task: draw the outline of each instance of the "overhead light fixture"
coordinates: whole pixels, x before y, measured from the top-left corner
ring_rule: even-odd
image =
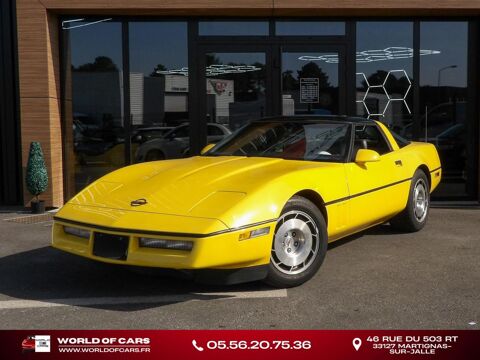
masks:
[[[384,49],[375,49],[356,52],[356,63],[367,63],[381,61],[404,59],[413,57],[414,49],[407,47],[388,47]],[[338,54],[325,54],[323,55],[313,56],[307,55],[301,56],[297,59],[305,61],[323,61],[327,63],[338,63]],[[419,52],[420,56],[431,55],[436,55],[442,52],[438,50],[433,50],[421,49]]]
[[[217,64],[209,65],[206,69],[206,76],[208,77],[221,75],[228,74],[236,74],[257,71],[261,70],[261,68],[256,66],[250,65],[233,65]],[[180,69],[161,71],[157,71],[158,74],[169,75],[177,75],[188,76],[188,71],[189,71],[188,67],[184,67]]]
[[[72,29],[79,28],[96,24],[112,20],[112,18],[108,18],[95,21],[85,22],[87,23],[75,24],[77,23],[84,22],[86,18],[78,18],[80,19],[76,19],[66,20],[62,21],[62,29],[65,30],[70,30]],[[72,24],[74,25],[69,25]]]

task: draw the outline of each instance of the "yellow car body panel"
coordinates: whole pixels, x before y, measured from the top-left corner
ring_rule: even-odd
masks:
[[[268,264],[276,222],[288,200],[298,193],[312,200],[321,210],[326,218],[329,242],[335,240],[388,220],[406,208],[412,176],[421,167],[430,179],[430,192],[436,188],[441,178],[441,165],[436,149],[432,144],[413,142],[400,148],[386,127],[378,123],[393,150],[381,156],[378,161],[360,164],[355,162],[335,163],[259,157],[224,156],[198,156],[184,159],[150,162],[128,166],[108,174],[90,185],[69,201],[56,215],[53,230],[53,247],[98,261],[131,265],[181,269],[233,269]],[[95,232],[129,236],[128,257],[122,261],[93,255],[93,237]],[[140,237],[169,240],[186,240],[194,243],[191,251],[145,248],[139,246]],[[90,230],[89,238],[85,239],[65,233],[64,226]],[[268,233],[241,241],[246,232],[268,228]],[[146,198],[145,205],[133,206],[132,201]]]

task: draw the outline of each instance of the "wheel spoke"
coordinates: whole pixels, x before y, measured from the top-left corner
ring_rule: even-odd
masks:
[[[320,235],[317,224],[310,215],[302,211],[291,211],[284,214],[278,219],[271,254],[272,263],[280,272],[291,275],[300,273],[306,270],[314,261],[318,252]]]

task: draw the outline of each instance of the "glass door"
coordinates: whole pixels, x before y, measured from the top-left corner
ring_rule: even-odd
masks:
[[[267,108],[267,57],[266,52],[257,51],[253,52],[234,51],[236,52],[211,51],[204,54],[205,66],[204,72],[205,76],[207,135],[209,143],[218,141],[223,136],[239,128],[248,122],[265,116],[271,112]]]
[[[294,47],[282,48],[281,55],[281,113],[286,116],[293,115],[332,115],[345,114],[345,82],[343,69],[345,61],[343,47],[323,47],[319,46],[310,48]]]
[[[338,115],[346,113],[345,68],[345,53],[343,45],[291,45],[283,47],[276,45],[249,45],[214,44],[204,47],[200,50],[199,69],[200,117],[204,119],[203,128],[199,128],[200,144],[215,143],[225,136],[251,121],[265,116],[284,115]]]

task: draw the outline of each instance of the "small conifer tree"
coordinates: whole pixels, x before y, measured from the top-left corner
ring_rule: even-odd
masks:
[[[30,146],[29,154],[26,172],[26,185],[28,190],[32,195],[36,197],[36,202],[38,202],[38,196],[46,190],[48,185],[48,175],[41,146],[39,142],[32,142]]]

